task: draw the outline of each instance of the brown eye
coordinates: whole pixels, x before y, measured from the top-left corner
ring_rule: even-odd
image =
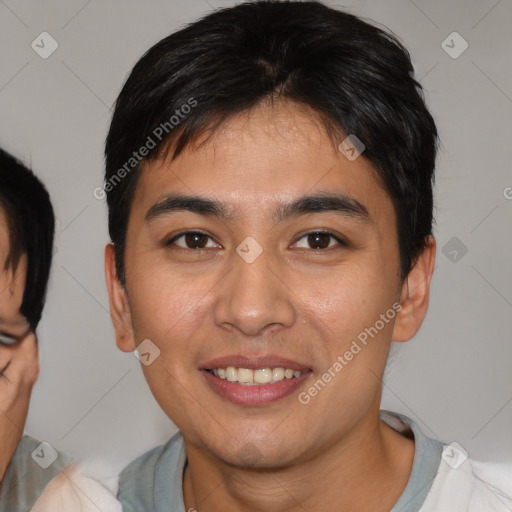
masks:
[[[167,246],[174,244],[182,248],[187,249],[203,249],[209,247],[213,245],[207,246],[209,240],[213,241],[210,236],[198,231],[189,231],[180,234],[174,237],[165,244]]]
[[[206,246],[208,237],[202,234],[198,233],[191,233],[184,235],[184,240],[187,247],[192,248],[203,248]]]
[[[347,244],[342,240],[340,238],[329,232],[318,231],[306,234],[300,238],[297,244],[302,240],[305,240],[306,244],[298,247],[316,250],[325,249],[329,248],[335,245],[347,246]],[[335,244],[331,244],[334,240]]]
[[[329,247],[331,236],[324,233],[314,233],[307,236],[308,243],[310,244],[312,248],[317,249],[324,249]]]

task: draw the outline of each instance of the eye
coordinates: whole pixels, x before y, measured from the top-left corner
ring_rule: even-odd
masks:
[[[191,249],[195,250],[208,248],[213,246],[211,245],[207,245],[209,240],[214,244],[213,247],[221,247],[217,244],[215,244],[210,236],[200,231],[188,231],[177,235],[171,239],[165,242],[165,246],[169,246],[175,244],[182,248],[187,249]],[[179,239],[181,243],[177,243]]]
[[[313,250],[325,249],[329,248],[336,244],[335,242],[332,246],[330,242],[334,241],[339,245],[346,247],[349,245],[339,237],[330,232],[322,231],[316,231],[305,234],[295,243],[297,244],[304,239],[306,245],[298,248],[315,249]],[[308,247],[307,244],[308,244],[313,247]]]
[[[0,345],[8,346],[12,346],[18,343],[19,339],[17,338],[4,333],[0,333]]]

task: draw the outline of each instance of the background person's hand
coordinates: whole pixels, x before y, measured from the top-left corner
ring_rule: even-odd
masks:
[[[10,346],[0,345],[0,482],[2,481],[12,457],[22,437],[27,416],[32,388],[39,375],[39,363],[36,337],[34,333],[29,332],[16,345]]]

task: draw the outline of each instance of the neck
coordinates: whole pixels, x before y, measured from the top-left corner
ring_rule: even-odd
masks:
[[[226,464],[218,459],[205,457],[203,449],[185,441],[187,451],[188,463],[185,469],[183,488],[186,510],[195,509],[200,512],[218,512],[228,510],[237,510],[241,512],[284,512],[300,510],[326,510],[331,509],[357,511],[362,510],[389,511],[400,497],[408,481],[414,456],[414,442],[400,435],[379,419],[378,409],[355,426],[349,433],[322,452],[302,462],[285,467],[275,468],[241,468]]]

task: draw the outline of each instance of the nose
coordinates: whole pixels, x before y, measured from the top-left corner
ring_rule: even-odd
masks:
[[[236,328],[248,336],[255,336],[262,333],[265,329],[269,330],[273,326],[290,327],[296,319],[296,312],[292,301],[293,293],[287,285],[285,272],[280,264],[267,256],[268,252],[264,250],[255,261],[248,262],[236,253],[232,255],[233,264],[232,269],[220,283],[214,307],[214,317],[216,325],[223,327]]]

